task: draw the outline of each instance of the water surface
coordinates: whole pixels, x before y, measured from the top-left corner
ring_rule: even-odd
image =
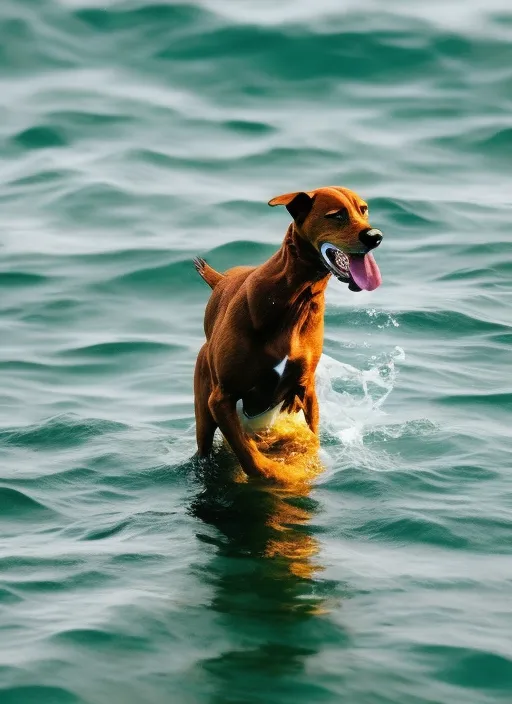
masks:
[[[0,687],[2,704],[59,704],[220,703],[495,704],[512,698],[511,533],[511,298],[512,18],[508,2],[346,2],[197,0],[184,3],[80,0],[3,0],[0,12],[0,205]],[[192,378],[208,291],[190,263],[198,253],[218,268],[263,262],[279,246],[289,220],[285,209],[268,209],[266,201],[284,191],[345,184],[368,199],[372,224],[386,234],[377,256],[385,283],[376,292],[355,294],[337,282],[329,284],[324,357],[318,376],[325,471],[308,495],[226,483],[222,469],[233,460],[222,452],[208,469],[195,467]]]

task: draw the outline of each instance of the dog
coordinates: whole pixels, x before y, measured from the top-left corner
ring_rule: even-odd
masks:
[[[287,193],[269,200],[269,206],[284,205],[292,218],[281,247],[269,260],[259,266],[239,266],[222,273],[215,270],[201,258],[194,259],[196,270],[213,291],[206,307],[204,325],[206,340],[197,357],[194,379],[197,457],[206,457],[211,453],[215,431],[218,427],[247,476],[283,481],[283,465],[260,450],[248,427],[260,427],[273,422],[277,413],[302,413],[310,430],[317,438],[319,427],[319,410],[315,387],[315,371],[322,352],[324,327],[325,289],[332,274],[352,291],[375,290],[381,283],[381,274],[371,251],[380,245],[383,238],[382,232],[369,226],[367,203],[351,190],[341,187],[324,187],[312,191]]]

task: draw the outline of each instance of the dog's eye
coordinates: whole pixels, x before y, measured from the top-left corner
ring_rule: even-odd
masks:
[[[324,216],[327,218],[333,219],[339,222],[345,223],[349,220],[347,208],[343,207],[336,211],[329,212]]]
[[[366,205],[361,205],[360,208],[361,213],[363,216],[367,216],[368,214],[368,206]]]

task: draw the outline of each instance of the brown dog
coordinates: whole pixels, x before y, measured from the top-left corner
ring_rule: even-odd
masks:
[[[381,282],[379,269],[370,251],[381,243],[382,233],[368,225],[368,206],[357,194],[345,188],[327,187],[308,192],[289,193],[272,199],[268,205],[284,205],[293,218],[281,247],[268,261],[257,267],[236,267],[221,275],[200,258],[194,261],[197,271],[213,290],[205,312],[206,342],[198,354],[194,382],[196,429],[198,456],[205,457],[211,452],[215,430],[219,428],[247,475],[279,479],[283,476],[283,466],[263,454],[252,437],[245,432],[237,407],[243,403],[242,418],[259,418],[272,409],[290,412],[302,410],[310,430],[318,434],[319,414],[314,379],[323,344],[324,293],[331,273],[355,291],[375,289]]]

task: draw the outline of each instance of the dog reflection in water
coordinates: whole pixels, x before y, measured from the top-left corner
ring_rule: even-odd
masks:
[[[263,599],[272,613],[294,612],[303,616],[323,613],[323,599],[316,596],[315,580],[322,569],[316,558],[318,551],[318,542],[307,527],[317,504],[309,495],[312,481],[322,469],[318,454],[318,440],[300,417],[286,414],[276,419],[270,430],[252,431],[254,439],[261,451],[281,465],[288,478],[286,485],[270,483],[264,479],[248,478],[227,445],[221,446],[210,460],[198,460],[196,465],[201,487],[192,503],[191,512],[206,523],[214,526],[221,534],[211,539],[200,533],[199,538],[217,544],[220,557],[245,558],[250,575],[248,579],[244,569],[233,574],[226,581],[222,578],[223,587],[217,599],[229,603],[229,610],[244,593],[249,597],[245,602],[244,610]],[[291,466],[295,482],[289,482]]]

